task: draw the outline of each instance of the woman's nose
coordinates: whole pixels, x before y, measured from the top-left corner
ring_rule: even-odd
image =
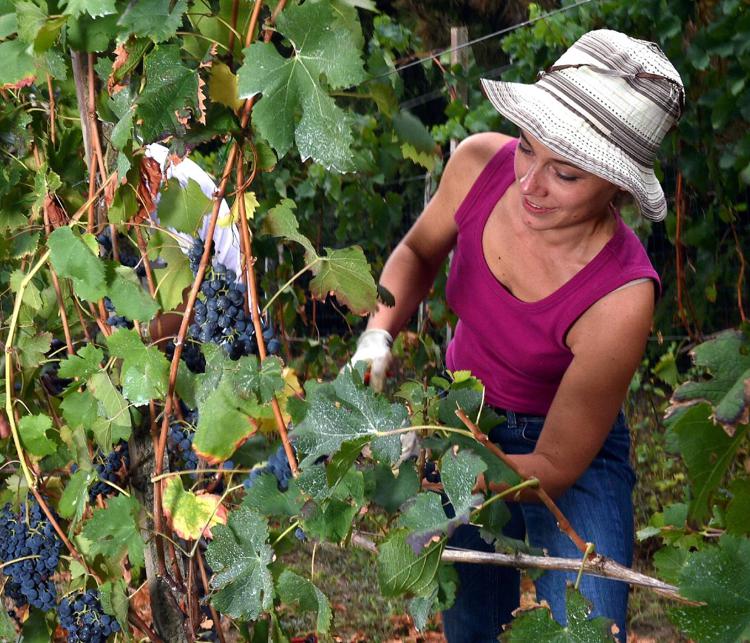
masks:
[[[532,194],[540,188],[540,182],[538,174],[538,168],[534,163],[528,165],[524,174],[521,175],[518,180],[522,193],[527,194]]]

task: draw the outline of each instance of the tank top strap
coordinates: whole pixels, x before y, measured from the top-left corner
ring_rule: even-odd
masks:
[[[456,211],[454,218],[459,229],[476,221],[483,224],[489,214],[515,178],[513,163],[514,155],[518,140],[513,139],[501,147],[484,167]]]

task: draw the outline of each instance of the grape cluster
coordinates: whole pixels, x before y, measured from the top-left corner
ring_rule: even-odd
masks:
[[[222,264],[217,264],[208,269],[200,290],[202,297],[195,302],[194,318],[189,330],[189,338],[205,343],[211,342],[223,346],[231,359],[235,360],[244,355],[257,354],[258,350],[251,313],[245,311],[244,305],[246,288],[244,284],[237,281],[237,275]],[[270,324],[263,324],[263,337],[267,344],[268,354],[276,354],[281,346],[278,339],[274,337],[274,330]],[[203,243],[198,237],[188,252],[188,256],[192,270],[196,275],[203,250]]]
[[[135,272],[138,277],[145,277],[146,273],[140,252],[136,246],[130,240],[125,234],[117,233],[117,237],[118,255],[120,264],[124,266],[134,268]],[[100,255],[105,258],[109,259],[113,259],[113,250],[110,229],[106,227],[103,232],[95,237],[100,246]]]
[[[51,578],[58,564],[62,544],[49,521],[36,501],[30,500],[21,504],[18,511],[13,510],[10,504],[5,505],[0,514],[0,561],[6,564],[2,571],[9,578],[4,587],[4,594],[13,600],[19,606],[28,604],[43,611],[48,611],[54,607],[56,596],[56,589]],[[29,558],[8,564],[11,561],[25,557]]]
[[[194,373],[204,373],[206,364],[205,358],[201,350],[199,343],[186,337],[182,347],[181,358],[185,363],[188,369]],[[171,363],[174,355],[175,347],[174,340],[170,340],[165,346],[165,354]]]
[[[282,445],[270,456],[267,462],[264,466],[254,468],[243,483],[244,489],[250,489],[261,475],[269,473],[276,477],[278,489],[283,492],[287,490],[292,474],[286,454]]]
[[[74,596],[63,598],[57,607],[57,612],[60,626],[68,632],[68,642],[79,642],[104,643],[110,635],[120,631],[119,623],[111,616],[103,612],[98,591],[89,589]]]
[[[184,415],[184,422],[174,421],[170,423],[167,441],[169,450],[170,470],[194,470],[198,468],[198,457],[192,447],[195,431],[194,427],[197,423],[198,419],[197,411],[190,411]]]
[[[130,461],[128,443],[124,441],[120,441],[108,455],[104,456],[100,451],[96,458],[97,462],[96,467],[98,481],[92,485],[89,491],[90,501],[93,503],[98,495],[106,497],[116,492],[115,488],[104,481],[108,481],[123,487],[130,465]]]
[[[40,381],[48,393],[53,396],[59,396],[71,384],[73,380],[68,378],[59,378],[58,373],[61,363],[58,361],[51,361],[43,366],[40,375]],[[52,338],[50,349],[45,355],[56,360],[61,356],[66,346],[65,342],[56,338]]]
[[[104,297],[104,305],[109,315],[107,319],[107,324],[112,327],[121,328],[133,328],[133,322],[125,317],[117,315],[114,305],[108,297]]]

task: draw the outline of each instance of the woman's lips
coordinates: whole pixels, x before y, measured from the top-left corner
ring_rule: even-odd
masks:
[[[549,212],[555,208],[550,208],[540,207],[530,202],[527,198],[523,197],[522,200],[523,205],[526,210],[534,214],[541,214]]]

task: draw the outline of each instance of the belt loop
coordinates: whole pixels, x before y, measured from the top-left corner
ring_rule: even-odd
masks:
[[[505,411],[507,426],[511,429],[517,429],[517,418],[515,412],[506,409]]]

